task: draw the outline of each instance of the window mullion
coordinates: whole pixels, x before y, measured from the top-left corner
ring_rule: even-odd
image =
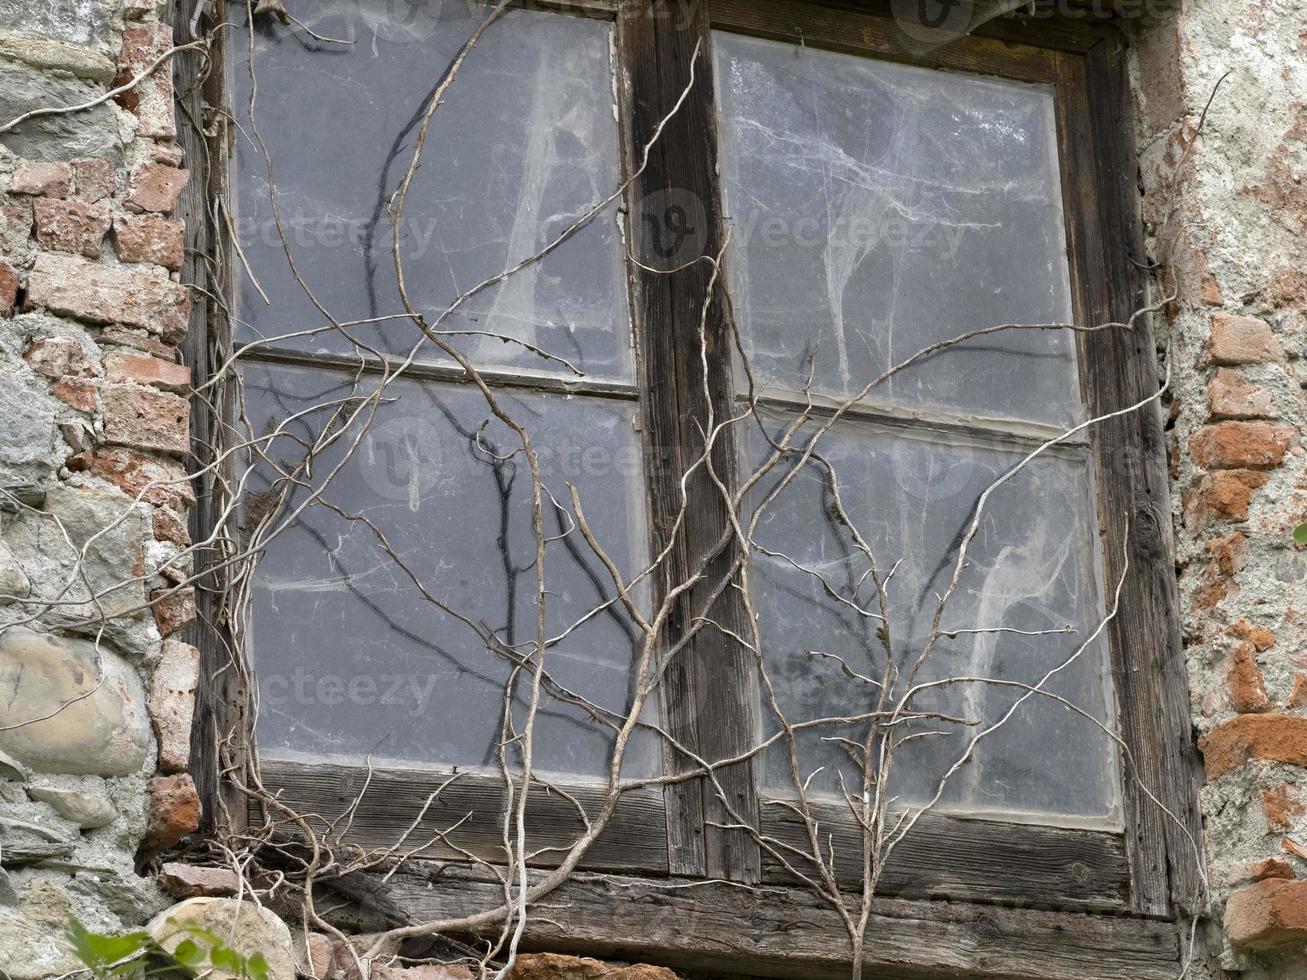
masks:
[[[706,432],[732,414],[729,344],[713,262],[722,240],[715,168],[711,67],[707,11],[700,4],[689,22],[646,0],[628,0],[619,11],[619,54],[626,91],[631,158],[637,168],[655,135],[648,162],[630,191],[630,229],[638,265],[633,271],[648,444],[651,448],[650,496],[656,549],[664,548],[675,528],[674,550],[665,563],[660,583],[664,594],[691,576],[703,575],[673,611],[663,649],[677,649],[664,676],[663,709],[668,732],[692,754],[708,761],[739,755],[756,739],[758,704],[752,656],[728,635],[747,635],[746,613],[738,590],[725,584],[737,563],[727,507],[705,466],[698,466],[685,484],[686,507],[682,507],[682,477],[704,452]],[[715,770],[714,778],[672,784],[667,791],[670,872],[756,882],[760,875],[760,852],[751,832],[722,829],[730,824],[757,826],[757,790],[751,761]],[[716,430],[711,459],[713,472],[730,486],[734,483],[735,448],[731,429]],[[671,773],[697,768],[692,757],[669,746],[665,763]]]

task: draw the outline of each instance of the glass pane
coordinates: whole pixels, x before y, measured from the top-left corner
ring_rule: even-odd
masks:
[[[353,42],[349,45],[318,43],[266,16],[256,24],[253,61],[258,84],[254,123],[249,118],[250,74],[246,35],[239,34],[232,71],[236,116],[246,135],[236,138],[237,236],[267,302],[247,275],[241,284],[239,314],[248,325],[241,340],[319,326],[323,322],[292,275],[274,220],[264,157],[252,136],[262,136],[271,158],[280,214],[299,273],[338,320],[357,320],[401,313],[386,203],[410,164],[422,115],[437,84],[489,8],[478,3],[395,4],[386,0],[340,0],[306,6],[299,14],[316,33]],[[416,307],[432,319],[465,291],[537,253],[590,208],[612,194],[620,181],[610,48],[611,25],[590,19],[514,9],[489,28],[468,56],[434,115],[401,224],[406,287]],[[588,375],[622,381],[632,375],[632,355],[620,236],[614,204],[550,255],[473,298],[443,328],[505,334],[557,355]],[[477,365],[572,374],[566,366],[496,339],[462,336],[454,344]],[[411,321],[398,319],[354,330],[359,339],[393,353],[407,352],[420,336]],[[351,341],[333,332],[295,340],[290,345],[308,351],[352,352]]]
[[[1052,91],[1045,87],[927,70],[720,32],[715,41],[724,206],[732,236],[729,280],[746,351],[761,383],[791,391],[802,389],[812,363],[814,391],[839,397],[857,392],[887,368],[929,345],[978,328],[1008,323],[1068,322],[1071,310],[1057,161]],[[870,395],[876,401],[1062,424],[1080,417],[1072,338],[1066,331],[1018,331],[980,337],[896,375]]]
[[[940,640],[918,675],[918,682],[967,676],[1037,684],[1046,672],[1071,658],[1103,618],[1088,455],[1069,451],[1039,458],[990,495],[957,590],[940,621],[943,631],[1003,628],[1014,632],[966,634]],[[840,663],[878,683],[887,675],[877,596],[868,561],[835,513],[825,470],[810,460],[761,515],[750,582],[769,671],[789,721],[854,715],[874,710],[878,692],[869,683],[846,678]],[[869,544],[882,577],[889,573],[889,633],[899,675],[890,690],[899,696],[908,689],[907,674],[931,631],[932,616],[953,574],[957,549],[981,493],[1025,453],[972,439],[861,424],[839,424],[817,444],[836,476],[847,516]],[[951,779],[941,804],[968,811],[1043,814],[1073,819],[1116,819],[1118,790],[1114,745],[1099,726],[1038,695],[1025,701],[1009,722],[981,742],[975,759]],[[903,726],[899,736],[934,730],[943,734],[913,738],[898,749],[889,791],[913,802],[930,800],[945,769],[962,755],[976,728],[933,719]],[[1111,720],[1108,646],[1096,641],[1045,687],[1105,722]],[[989,724],[999,720],[1024,691],[969,682],[936,689],[913,707]],[[824,765],[812,789],[835,793],[838,772],[851,792],[859,793],[861,774],[832,735],[862,740],[866,725],[817,729],[801,738],[803,776]],[[765,779],[774,789],[794,791],[786,753],[771,753]],[[791,459],[763,479],[752,497],[755,510],[798,461]],[[750,453],[760,461],[765,448],[760,433]],[[811,424],[794,443],[806,444]]]
[[[262,698],[257,737],[263,750],[463,765],[494,765],[502,714],[506,658],[490,652],[471,627],[489,628],[504,646],[527,652],[536,636],[536,570],[529,470],[509,429],[491,417],[483,396],[470,386],[396,382],[354,453],[359,424],[317,457],[308,484],[326,494],[271,544],[255,571],[252,641]],[[500,391],[495,398],[540,444],[544,484],[561,506],[546,503],[546,533],[552,537],[573,528],[568,483],[576,486],[596,538],[629,578],[647,561],[641,469],[632,402]],[[256,434],[284,427],[268,455],[287,469],[304,458],[303,444],[326,430],[328,410],[313,407],[351,393],[341,375],[250,365],[244,374]],[[630,662],[637,631],[616,604],[549,648],[545,666],[557,683],[608,711],[624,712],[632,694]],[[545,555],[548,635],[555,636],[614,594],[608,574],[575,532],[549,544]],[[598,724],[555,692],[543,701],[535,735],[536,767],[543,771],[605,775],[611,738]],[[628,751],[625,772],[647,774],[657,765],[654,739],[636,739]],[[253,473],[254,500],[273,472],[265,461]],[[381,531],[404,565],[393,560],[364,518]],[[517,683],[519,725],[529,679]],[[308,497],[299,489],[291,497],[286,514]],[[431,595],[425,597],[403,568]],[[331,472],[349,454],[338,476]]]

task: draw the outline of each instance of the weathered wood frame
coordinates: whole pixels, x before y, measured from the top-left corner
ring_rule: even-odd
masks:
[[[867,975],[909,977],[1147,978],[1173,976],[1182,952],[1178,919],[1201,908],[1203,891],[1197,806],[1198,765],[1190,731],[1179,634],[1161,417],[1153,406],[1097,426],[1092,439],[1106,580],[1115,581],[1128,542],[1131,566],[1111,641],[1121,737],[1127,750],[1124,835],[932,816],[922,822],[886,871],[866,953]],[[1123,39],[1080,22],[992,23],[970,37],[924,53],[905,44],[884,3],[867,0],[710,0],[657,15],[658,0],[589,0],[585,13],[616,16],[621,67],[620,108],[629,156],[685,89],[694,45],[700,44],[696,84],[629,197],[634,212],[645,197],[674,187],[694,193],[710,210],[709,254],[720,242],[710,32],[715,27],[932,67],[1014,78],[1054,85],[1077,321],[1126,320],[1145,296]],[[697,780],[630,796],[583,867],[610,874],[568,883],[526,929],[527,944],[657,960],[711,975],[841,976],[842,927],[834,914],[765,863],[748,834],[714,829],[725,814]],[[696,336],[709,271],[703,263],[669,275],[632,274],[647,439],[670,455],[651,477],[651,503],[676,499],[659,482],[694,441],[693,419],[703,416]],[[664,721],[691,748],[718,759],[740,749],[758,705],[736,652],[705,633],[682,654],[686,669],[672,673]],[[188,192],[188,274],[199,289],[186,355],[202,382],[212,353],[205,338],[226,329],[220,305],[203,303],[204,289],[227,293],[231,283],[210,282],[200,256],[223,246],[207,202],[226,191],[226,148],[183,135],[191,168],[204,171]],[[1155,349],[1146,317],[1133,328],[1079,338],[1084,395],[1096,416],[1134,404],[1157,390]],[[223,790],[212,748],[212,732],[239,725],[223,641],[210,624],[199,631],[207,677],[195,739],[197,779],[209,801],[238,811],[240,798]],[[344,767],[264,762],[262,778],[293,806],[327,813],[354,800],[361,773]],[[359,843],[388,844],[425,801],[414,782],[433,773],[378,773],[352,824]],[[485,819],[466,823],[457,844],[495,861],[500,845],[501,789],[493,779],[471,779],[433,812],[421,829],[447,827],[450,814],[477,810]],[[439,879],[397,874],[393,893],[419,919],[464,911],[479,889],[496,892],[478,872],[445,871]],[[747,763],[718,774],[736,810],[782,840],[795,834],[778,808],[766,807]],[[542,799],[534,818],[542,845],[575,837],[575,815]],[[733,404],[727,356],[712,358],[708,386],[719,418]],[[220,70],[190,96],[194,113],[225,98]],[[699,511],[691,541],[715,540],[724,515]],[[833,812],[825,825],[855,854],[859,835]],[[752,891],[726,886],[683,887],[700,877],[765,884]],[[719,303],[709,313],[713,349],[726,350]],[[197,0],[177,0],[178,39],[189,20]],[[732,446],[720,445],[719,473],[731,470]],[[689,552],[676,556],[671,575],[695,561]],[[194,531],[208,533],[202,496]],[[697,609],[692,595],[678,613],[684,623]],[[716,606],[718,619],[740,615]]]

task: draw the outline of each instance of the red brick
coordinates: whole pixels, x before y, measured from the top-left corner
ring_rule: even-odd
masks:
[[[1239,619],[1226,630],[1226,634],[1233,637],[1251,642],[1259,652],[1264,651],[1275,645],[1277,637],[1275,633],[1267,627],[1251,624],[1245,619]]]
[[[1212,565],[1209,570],[1211,574],[1230,576],[1242,570],[1246,564],[1246,538],[1242,533],[1236,532],[1225,537],[1205,543],[1204,549],[1212,558]]]
[[[1209,412],[1209,420],[1271,418],[1277,418],[1269,393],[1247,383],[1239,371],[1229,368],[1219,368],[1207,389]]]
[[[1248,883],[1272,879],[1282,879],[1289,880],[1294,878],[1293,868],[1289,861],[1282,858],[1266,858],[1240,865],[1233,869],[1228,878],[1228,882],[1232,887]]]
[[[1307,767],[1307,718],[1278,714],[1250,714],[1237,717],[1210,731],[1199,740],[1199,747],[1204,756],[1205,767],[1209,778],[1215,779],[1253,760],[1281,763]]]
[[[24,160],[19,160],[15,166],[10,186],[10,192],[57,198],[64,198],[68,194],[71,178],[71,170],[69,164],[62,162],[48,163]]]
[[[169,213],[173,211],[188,179],[187,171],[157,163],[147,163],[132,173],[126,205],[130,210],[141,212]]]
[[[1267,482],[1268,476],[1260,472],[1235,470],[1231,471],[1220,471],[1203,476],[1195,489],[1185,496],[1185,521],[1192,531],[1201,531],[1217,520],[1246,521],[1253,491]]]
[[[84,255],[89,258],[99,258],[102,251],[102,241],[110,226],[110,216],[107,207],[70,200],[38,199],[34,204],[37,242],[43,248]]]
[[[183,455],[189,452],[189,412],[186,400],[174,395],[128,384],[108,384],[103,391],[105,437],[111,443]]]
[[[1239,316],[1217,313],[1212,318],[1210,352],[1213,361],[1218,364],[1231,365],[1280,361],[1284,359],[1284,350],[1265,322],[1253,317]]]
[[[138,135],[169,140],[176,134],[174,118],[172,73],[165,65],[132,88],[118,96],[118,102],[138,117]],[[127,27],[123,32],[121,49],[118,61],[119,75],[115,80],[116,85],[123,85],[147,69],[172,46],[172,31],[168,25],[156,24]]]
[[[97,407],[96,393],[98,385],[95,381],[73,378],[64,378],[52,385],[51,390],[54,395],[77,410],[88,413],[94,412]]]
[[[87,469],[94,475],[111,481],[134,498],[140,495],[145,502],[181,510],[195,502],[194,490],[184,468],[173,461],[158,458],[126,448],[104,446],[94,450],[87,461]]]
[[[161,887],[173,898],[206,897],[220,897],[238,894],[242,886],[240,877],[233,871],[227,868],[204,867],[172,862],[163,864],[157,879]]]
[[[16,300],[21,281],[18,271],[7,261],[0,259],[0,316],[7,316],[11,313]]]
[[[1307,881],[1291,881],[1279,879],[1268,879],[1236,890],[1229,896],[1224,917],[1225,933],[1232,944],[1249,949],[1270,949],[1307,942]]]
[[[113,196],[117,189],[115,168],[108,159],[84,159],[72,161],[72,190],[73,196],[88,203],[95,203]]]
[[[1292,784],[1282,783],[1272,787],[1261,787],[1260,794],[1264,813],[1269,829],[1278,832],[1289,832],[1293,827],[1295,818],[1307,811],[1307,807],[1297,797],[1296,788]]]
[[[192,621],[197,617],[193,587],[173,590],[161,590],[151,593],[152,610],[161,635],[166,638]]]
[[[1290,694],[1285,706],[1292,708],[1298,708],[1307,707],[1307,674],[1299,673],[1295,676]]]
[[[163,266],[175,271],[180,269],[183,257],[183,226],[180,221],[167,219],[153,215],[119,214],[114,219],[116,254],[120,260],[128,262],[148,262]]]
[[[1224,298],[1221,290],[1214,276],[1209,273],[1204,273],[1201,282],[1201,296],[1205,304],[1212,306],[1219,307],[1224,304]]]
[[[165,359],[173,359],[177,349],[172,345],[168,344],[142,330],[114,326],[103,329],[98,339],[102,344],[122,346],[140,350]]]
[[[201,803],[191,775],[183,774],[155,777],[147,785],[147,827],[141,850],[152,853],[174,847],[182,838],[200,829]]]
[[[29,242],[33,221],[33,216],[31,203],[7,203],[0,208],[0,253],[8,256],[12,259],[25,253],[31,247]]]
[[[1288,426],[1277,426],[1266,422],[1228,421],[1203,427],[1189,440],[1189,449],[1196,463],[1206,469],[1266,469],[1275,467],[1282,461],[1294,438],[1294,429]]]
[[[172,361],[147,355],[137,355],[121,351],[112,351],[105,355],[106,376],[110,381],[133,382],[183,394],[190,385],[190,368]]]
[[[1237,646],[1231,657],[1226,679],[1226,687],[1232,707],[1239,713],[1253,713],[1266,711],[1270,704],[1265,687],[1263,675],[1256,658],[1256,648],[1250,643],[1244,642]]]
[[[184,164],[184,153],[182,148],[176,144],[164,143],[154,143],[149,149],[149,156],[152,161],[172,167],[179,168]]]
[[[165,507],[158,507],[154,509],[152,525],[154,535],[157,539],[174,543],[183,547],[189,547],[192,543],[186,524],[175,515],[172,511]]]
[[[97,323],[116,324],[139,327],[153,334],[179,338],[184,336],[189,315],[190,303],[188,290],[182,285],[142,269],[102,266],[75,257],[46,252],[39,254],[29,277],[27,303],[34,307],[44,307],[53,312]]]
[[[76,338],[67,336],[54,336],[35,339],[29,345],[22,356],[34,371],[50,378],[75,377],[91,377],[96,373],[94,364],[83,346]]]

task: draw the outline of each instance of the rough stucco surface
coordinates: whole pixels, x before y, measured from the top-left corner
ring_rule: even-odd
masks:
[[[1307,625],[1304,588],[1307,554],[1292,542],[1293,527],[1307,519],[1307,458],[1300,443],[1307,412],[1307,182],[1307,6],[1284,0],[1192,0],[1173,20],[1141,37],[1135,53],[1136,112],[1146,221],[1155,257],[1167,251],[1160,235],[1169,203],[1177,207],[1178,250],[1169,284],[1180,294],[1159,331],[1168,341],[1174,375],[1172,433],[1176,535],[1193,719],[1207,767],[1202,806],[1215,916],[1224,917],[1230,892],[1252,888],[1247,879],[1265,874],[1307,876],[1307,721]],[[1287,942],[1254,952],[1213,931],[1209,950],[1224,968],[1254,980],[1307,976],[1307,937],[1291,929],[1273,933]],[[1201,135],[1195,131],[1213,90],[1217,91]],[[1307,909],[1307,885],[1286,886]],[[1234,911],[1252,909],[1254,890],[1244,894]],[[1275,863],[1251,870],[1250,863],[1270,858]]]

